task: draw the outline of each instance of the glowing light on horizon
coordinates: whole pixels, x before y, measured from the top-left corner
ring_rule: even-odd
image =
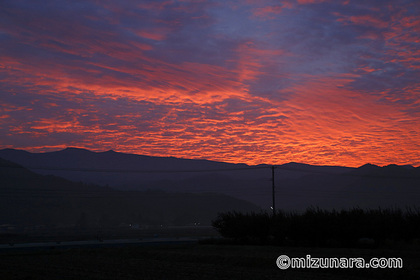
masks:
[[[420,22],[415,15],[419,8],[414,1],[385,1],[381,8],[369,3],[314,0],[285,1],[275,6],[269,1],[248,1],[240,6],[231,1],[215,2],[140,1],[135,5],[129,1],[104,4],[88,0],[81,6],[68,2],[35,4],[29,1],[5,1],[0,4],[2,20],[0,24],[0,147],[18,148],[36,152],[56,150],[71,146],[98,151],[110,150],[155,156],[170,156],[252,164],[278,164],[293,162],[323,165],[343,165],[357,167],[369,162],[376,165],[399,164],[420,165],[420,65],[419,52]]]

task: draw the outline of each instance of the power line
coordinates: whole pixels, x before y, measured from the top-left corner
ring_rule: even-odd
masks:
[[[133,170],[127,169],[106,169],[84,168],[72,168],[50,167],[24,167],[31,170],[36,170],[59,171],[65,171],[88,172],[92,172],[115,173],[196,173],[215,172],[234,171],[262,169],[266,169],[270,167],[264,166],[255,166],[253,167],[232,168],[216,169],[190,169],[178,170],[160,169],[162,170],[154,169],[149,170],[131,169]]]
[[[29,166],[24,166],[24,168],[34,170],[57,171],[89,172],[108,173],[150,173],[148,174],[157,173],[194,173],[217,172],[240,171],[249,170],[266,169],[274,167],[276,169],[280,170],[305,173],[306,174],[324,174],[340,176],[340,175],[345,176],[383,178],[420,178],[420,175],[414,174],[415,175],[409,174],[398,175],[392,174],[377,174],[373,173],[369,174],[362,174],[355,172],[350,172],[353,170],[357,170],[357,168],[343,167],[337,166],[336,171],[326,170],[321,170],[322,166],[313,166],[309,170],[302,167],[298,167],[282,164],[284,165],[264,165],[241,167],[222,168],[202,169],[128,169],[104,168],[105,169],[93,168],[67,167]],[[1,166],[1,168],[21,168],[21,166],[17,165],[15,166]],[[341,171],[337,170],[341,168]]]
[[[41,167],[29,167],[27,169],[53,171],[65,171],[88,172],[119,173],[154,173],[158,174],[165,173],[196,173],[215,172],[238,171],[242,171],[262,169],[271,169],[272,193],[272,203],[273,213],[275,213],[275,200],[276,196],[275,191],[275,178],[274,180],[275,169],[299,172],[310,174],[314,173],[341,176],[369,177],[390,178],[420,179],[420,176],[386,176],[381,174],[377,175],[367,174],[361,174],[345,172],[332,172],[328,170],[302,170],[302,168],[298,168],[281,165],[261,165],[259,166],[252,166],[231,168],[199,169],[185,169],[181,170],[159,169],[146,170],[136,169],[106,169],[84,168]],[[261,188],[246,187],[236,188],[230,188],[224,191],[217,189],[205,189],[199,187],[195,189],[181,189],[176,192],[191,192],[195,193],[212,192],[216,192],[231,195],[235,193],[242,193],[247,190],[248,195],[252,191],[252,195],[269,195]],[[317,190],[306,189],[302,190],[295,190],[302,194],[294,193],[293,195],[297,196],[308,195],[310,194],[336,196],[346,195],[346,192],[338,190]],[[72,195],[80,196],[89,195],[95,195],[100,194],[95,191],[85,191],[65,190],[45,190],[43,194],[54,195],[64,194],[67,192]],[[1,168],[23,168],[20,166],[2,166]],[[8,195],[7,191],[0,191],[0,196]],[[416,195],[419,194],[416,192],[404,192],[404,193]],[[370,192],[353,192],[351,193],[368,194]],[[27,194],[29,190],[22,190],[22,192]],[[164,189],[164,192],[171,192],[171,190]],[[284,193],[285,196],[290,196],[290,193]],[[15,193],[19,193],[19,190],[14,189]],[[147,191],[145,190],[132,190],[135,191]],[[100,196],[104,195],[102,192]]]
[[[328,170],[304,170],[300,168],[289,167],[282,165],[265,165],[261,166],[254,166],[231,168],[198,169],[109,169],[87,168],[57,167],[38,167],[34,166],[30,167],[23,167],[30,170],[59,171],[82,172],[105,173],[124,173],[153,174],[176,173],[198,173],[219,172],[240,171],[264,169],[271,169],[273,166],[275,169],[288,171],[299,172],[310,175],[311,174],[321,174],[339,176],[361,177],[374,178],[384,178],[407,179],[420,179],[420,175],[415,174],[413,175],[408,174],[406,175],[382,174],[362,174],[344,170],[341,172],[332,172]],[[19,166],[4,166],[0,168],[22,168]]]
[[[275,174],[275,166],[273,166],[271,167],[272,173],[272,204],[273,218],[276,214],[276,210],[275,199],[275,176],[274,178]]]

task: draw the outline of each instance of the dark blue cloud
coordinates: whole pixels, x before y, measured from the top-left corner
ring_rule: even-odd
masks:
[[[280,144],[289,147],[299,160],[311,160],[308,155],[318,152],[328,160],[334,152],[346,162],[345,154],[361,160],[369,146],[376,147],[390,139],[390,131],[409,134],[412,139],[418,133],[420,59],[418,53],[419,46],[418,5],[415,1],[402,0],[396,1],[202,1],[81,1],[42,1],[0,1],[0,133],[0,145],[22,147],[59,146],[67,145],[91,147],[93,142],[101,138],[104,147],[111,148],[113,142],[122,143],[125,150],[171,151],[173,155],[195,155],[185,147],[200,149],[210,157],[212,148],[237,157],[246,154],[246,150],[227,150],[236,142],[237,147],[266,147],[260,161],[270,158]],[[412,159],[419,156],[402,136],[398,145],[405,149],[400,155]],[[359,149],[344,153],[337,148],[340,142]],[[388,113],[381,119],[374,117],[384,110]],[[242,159],[256,158],[258,154],[250,154]]]

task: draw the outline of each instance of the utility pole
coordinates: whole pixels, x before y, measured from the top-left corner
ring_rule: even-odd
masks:
[[[271,167],[272,171],[272,206],[273,216],[277,215],[276,214],[275,201],[275,178],[274,173],[275,175],[274,171],[275,167],[274,165]]]

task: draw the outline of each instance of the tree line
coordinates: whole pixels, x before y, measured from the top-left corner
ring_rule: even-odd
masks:
[[[222,236],[236,243],[247,244],[271,244],[291,246],[315,246],[338,247],[382,246],[387,244],[408,243],[419,243],[420,235],[420,212],[418,208],[396,209],[363,209],[357,208],[346,210],[325,210],[317,208],[309,208],[302,213],[278,211],[275,215],[267,212],[254,212],[244,213],[235,211],[219,213],[216,219],[212,220],[212,224]]]

